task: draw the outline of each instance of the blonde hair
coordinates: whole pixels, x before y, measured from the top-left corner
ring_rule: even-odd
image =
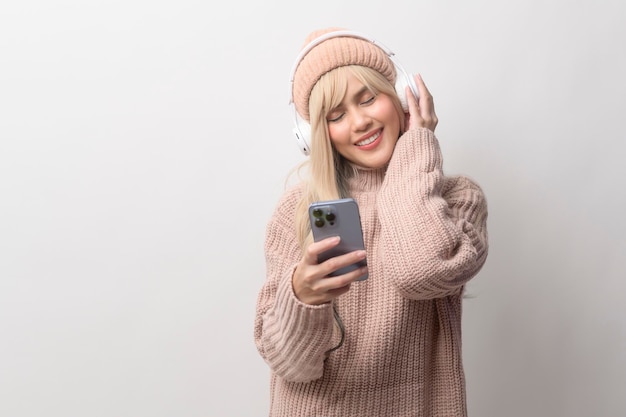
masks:
[[[392,84],[381,74],[377,71],[367,67],[356,65],[350,65],[337,68],[323,75],[315,85],[310,96],[309,105],[311,132],[311,150],[309,159],[298,168],[309,168],[308,177],[305,181],[303,195],[296,209],[295,222],[297,236],[302,249],[312,242],[308,211],[309,205],[314,202],[349,197],[348,180],[354,175],[355,169],[348,161],[335,150],[328,134],[327,113],[340,104],[346,93],[348,86],[348,76],[353,75],[375,94],[383,93],[391,97],[400,119],[400,134],[404,131],[405,116],[400,101]]]

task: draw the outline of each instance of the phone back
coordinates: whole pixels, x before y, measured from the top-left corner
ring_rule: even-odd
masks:
[[[309,215],[313,237],[316,242],[323,239],[334,236],[341,236],[340,243],[335,247],[319,255],[318,261],[322,262],[330,258],[353,251],[365,249],[359,211],[356,201],[351,198],[318,202],[312,203],[309,207]],[[344,274],[367,264],[365,259],[358,263],[342,268],[330,274],[332,276]],[[358,279],[360,280],[367,279],[367,275]]]

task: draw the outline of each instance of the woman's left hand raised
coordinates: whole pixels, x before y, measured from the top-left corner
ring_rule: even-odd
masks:
[[[409,112],[405,114],[406,119],[405,122],[406,130],[414,128],[426,128],[434,132],[435,129],[438,123],[438,119],[435,112],[433,98],[420,75],[419,74],[414,76],[419,95],[419,100],[418,102],[408,86],[406,88],[406,92],[409,110]]]

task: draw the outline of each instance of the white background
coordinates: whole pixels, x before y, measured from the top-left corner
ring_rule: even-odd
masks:
[[[290,169],[303,159],[292,136],[288,97],[288,72],[308,32],[322,27],[339,26],[366,33],[391,48],[409,71],[421,73],[434,96],[440,124],[436,130],[444,152],[446,173],[467,173],[483,186],[489,201],[490,256],[483,270],[470,284],[464,312],[464,354],[471,416],[550,416],[626,416],[626,266],[625,178],[626,136],[626,9],[622,0],[406,1],[191,1],[24,0],[0,5],[0,415],[9,417],[266,416],[269,401],[268,370],[255,348],[252,335],[256,295],[264,279],[263,232]]]

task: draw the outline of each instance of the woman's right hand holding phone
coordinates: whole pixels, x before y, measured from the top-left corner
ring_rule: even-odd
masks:
[[[333,272],[339,269],[353,264],[365,258],[366,254],[364,250],[359,250],[331,258],[318,264],[318,255],[336,246],[340,242],[340,237],[331,237],[311,244],[307,247],[303,256],[295,270],[292,279],[292,284],[295,295],[301,302],[311,305],[318,305],[326,303],[347,292],[351,284],[367,272],[367,267],[363,267],[339,276],[328,276]]]

